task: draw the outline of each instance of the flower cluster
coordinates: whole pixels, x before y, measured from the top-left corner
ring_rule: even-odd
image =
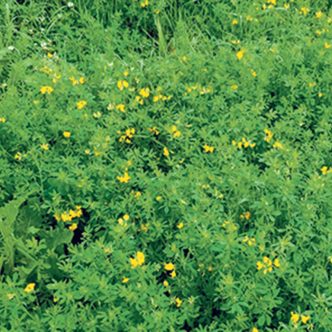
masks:
[[[326,175],[332,173],[332,169],[330,166],[330,168],[326,166],[323,166],[321,169],[321,171],[322,175]]]
[[[50,94],[54,91],[53,87],[49,86],[42,86],[40,89],[40,93],[43,94]]]
[[[36,284],[34,283],[30,283],[24,288],[24,292],[29,293],[33,292],[35,289]]]
[[[76,104],[77,109],[80,110],[81,110],[86,107],[87,103],[87,101],[85,100],[79,100]]]
[[[279,258],[276,258],[272,261],[268,256],[264,256],[262,261],[258,261],[256,264],[257,268],[258,271],[263,270],[263,273],[266,274],[272,272],[273,268],[279,268],[280,266],[280,262]]]
[[[214,147],[207,144],[206,143],[203,147],[204,152],[207,153],[213,153],[215,149]]]
[[[86,79],[83,77],[82,76],[77,79],[75,77],[71,76],[70,78],[69,76],[69,80],[73,86],[77,85],[81,85],[86,83]]]
[[[178,129],[176,125],[172,125],[170,129],[171,133],[174,138],[179,138],[181,135],[181,133]]]
[[[176,269],[175,265],[172,263],[166,263],[164,266],[165,272],[166,270],[169,274],[171,278],[175,278],[176,277],[176,273],[175,269]]]
[[[196,91],[200,94],[198,95],[203,95],[207,94],[212,93],[213,90],[211,86],[202,86],[199,84],[193,84],[195,85],[187,86],[186,89],[186,94],[189,94]]]
[[[256,239],[253,237],[245,236],[242,241],[244,243],[251,247],[251,246],[255,246],[256,244]]]
[[[139,251],[137,251],[134,257],[130,257],[130,264],[132,268],[137,268],[135,267],[142,266],[144,264],[145,260],[145,256],[143,252]]]
[[[131,177],[129,175],[127,169],[122,176],[117,176],[117,180],[121,183],[128,183],[130,181]]]
[[[295,325],[297,325],[300,321],[304,324],[307,324],[310,319],[310,316],[308,315],[300,314],[292,311],[291,314],[291,322]]]
[[[117,86],[120,91],[121,91],[128,88],[129,87],[129,83],[125,80],[120,80],[117,82]]]
[[[118,131],[117,134],[120,135],[119,140],[120,143],[122,143],[124,142],[128,144],[132,143],[132,140],[134,136],[136,131],[135,128],[127,128],[123,134],[121,131]]]
[[[82,208],[81,206],[75,206],[75,209],[70,209],[69,211],[65,211],[60,214],[56,213],[55,216],[54,216],[57,221],[69,222],[76,218],[78,218],[82,217],[83,213]]]
[[[232,140],[232,145],[235,146],[240,149],[243,148],[254,148],[256,145],[256,143],[251,143],[251,141],[249,141],[245,138],[243,137],[241,140],[241,141]]]

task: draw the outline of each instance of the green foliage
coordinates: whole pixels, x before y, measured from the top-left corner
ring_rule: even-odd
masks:
[[[131,0],[23,1],[5,0],[0,8],[0,331],[171,331],[276,332],[307,331],[328,332],[332,330],[332,245],[332,167],[331,150],[332,13],[330,1],[247,1]]]

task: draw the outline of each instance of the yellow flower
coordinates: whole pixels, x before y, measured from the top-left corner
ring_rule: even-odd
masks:
[[[247,241],[242,240],[245,242],[247,242],[249,247],[251,247],[255,245],[256,245],[256,239],[253,237],[250,238],[249,236]]]
[[[42,150],[47,151],[49,150],[49,144],[43,143],[45,144],[41,144],[40,146]]]
[[[150,94],[150,89],[148,88],[142,88],[141,90],[140,88],[139,95],[144,98],[148,98]]]
[[[164,266],[165,270],[167,271],[171,271],[175,270],[175,265],[172,263],[166,263]]]
[[[22,158],[22,154],[19,152],[17,152],[14,157],[15,160],[20,161]]]
[[[147,7],[149,4],[149,0],[144,0],[140,2],[140,7],[143,8]]]
[[[234,140],[232,140],[232,145],[236,146],[240,149],[244,147],[245,148],[254,148],[256,145],[256,143],[249,143],[251,142],[247,140],[247,139],[243,137],[241,141],[238,142]]]
[[[127,171],[126,171],[123,176],[117,176],[117,180],[121,183],[127,183],[129,182],[131,178],[128,173]]]
[[[122,279],[122,283],[128,283],[129,279],[128,277],[123,277]]]
[[[94,118],[97,119],[101,118],[102,114],[100,111],[96,111],[98,112],[94,112],[93,115]]]
[[[277,4],[277,0],[266,0],[267,3],[272,5],[276,5]]]
[[[79,79],[79,83],[82,84],[83,84],[87,81],[86,80],[84,77],[80,77]]]
[[[137,96],[136,95],[135,100],[138,104],[143,105],[144,103],[144,101],[142,97],[141,96]]]
[[[138,262],[139,266],[140,265],[144,264],[145,260],[145,257],[143,253],[139,251],[136,253],[136,258]]]
[[[153,96],[153,102],[157,102],[163,97],[160,95],[155,95],[157,96]]]
[[[70,78],[69,76],[69,79],[73,86],[80,84],[79,83],[78,79],[77,81],[72,75]]]
[[[239,22],[238,19],[233,19],[232,21],[232,25],[238,25]]]
[[[213,146],[209,146],[208,144],[205,144],[203,147],[205,153],[213,153],[215,149]]]
[[[177,224],[177,228],[180,229],[182,229],[184,227],[184,223],[182,222],[181,222]]]
[[[169,157],[169,153],[170,154],[168,149],[169,148],[165,147],[163,149],[163,154],[165,157]]]
[[[68,139],[71,137],[71,132],[67,131],[64,131],[63,134],[64,137]]]
[[[267,266],[271,266],[272,264],[272,262],[270,258],[266,256],[263,257],[263,261]]]
[[[233,91],[239,90],[238,89],[238,85],[236,84],[235,84],[231,85],[232,92]]]
[[[129,128],[125,130],[125,133],[120,136],[119,141],[120,143],[124,142],[128,144],[132,143],[131,142],[131,138],[132,139],[136,131],[135,132],[135,128]],[[121,134],[120,130],[118,133]]]
[[[120,111],[121,112],[125,112],[125,105],[123,104],[120,104],[116,105],[116,110]]]
[[[61,215],[61,220],[64,222],[71,221],[73,218],[69,213],[65,212],[64,211]]]
[[[137,192],[133,191],[131,192],[137,200],[138,199],[141,197],[142,193],[139,191],[135,191]]]
[[[303,324],[308,324],[306,323],[310,320],[310,316],[308,315],[301,315],[301,320]]]
[[[272,131],[268,129],[264,129],[265,135],[264,141],[269,142],[272,140],[273,135]]]
[[[142,224],[140,228],[142,232],[147,232],[149,228],[149,224]]]
[[[117,86],[120,91],[129,87],[129,83],[125,80],[120,80],[117,82]]]
[[[319,19],[323,17],[323,12],[321,11],[319,11],[315,13],[315,18],[318,19]]]
[[[75,209],[76,207],[75,216],[79,218],[80,217],[84,214],[83,213],[81,206],[76,206]]]
[[[332,168],[328,168],[327,166],[323,166],[321,169],[322,175],[326,175],[330,173],[332,173]]]
[[[168,287],[169,285],[168,281],[166,279],[164,282],[163,280],[163,285],[164,287]]]
[[[264,268],[264,264],[262,262],[258,261],[256,264],[257,268],[257,270],[260,270]]]
[[[259,330],[255,327],[253,327],[251,332],[259,332]]]
[[[174,269],[170,274],[171,278],[175,278],[176,277],[176,273]]]
[[[295,325],[299,322],[300,318],[300,315],[299,314],[292,311],[291,314],[291,320],[294,325]]]
[[[40,69],[40,71],[44,73],[49,75],[50,74],[54,71],[50,68],[46,66]]]
[[[84,108],[87,104],[87,101],[85,100],[81,100],[77,102],[76,105],[77,109],[80,110]]]
[[[244,56],[245,53],[243,49],[239,50],[237,53],[236,51],[236,56],[238,60],[241,60]]]
[[[256,264],[257,268],[257,270],[262,270],[263,268],[263,273],[266,274],[272,272],[273,268],[273,263],[271,259],[269,257],[265,256],[264,257],[262,262],[258,261]]]
[[[138,263],[136,259],[134,258],[130,258],[130,263],[132,268],[136,268],[138,265]]]
[[[36,284],[34,283],[31,283],[27,284],[27,285],[24,290],[24,292],[28,293],[32,293],[30,292],[34,291]]]
[[[280,266],[280,262],[279,258],[275,258],[273,263],[276,268],[279,268],[281,265]]]
[[[57,83],[60,79],[61,78],[61,74],[54,74],[54,76],[52,80],[53,83]]]
[[[241,217],[239,218],[249,220],[251,217],[251,213],[248,211],[247,211],[239,216]]]
[[[177,138],[181,136],[181,132],[179,131],[175,125],[174,124],[171,128],[171,132],[174,138]]]
[[[332,46],[332,44],[331,44],[327,42],[324,43],[324,48],[326,49],[330,49]]]
[[[128,214],[124,214],[126,215],[123,215],[123,219],[126,221],[127,221],[131,218],[130,217]]]
[[[253,77],[257,77],[257,72],[255,70],[251,70],[251,74]]]
[[[6,122],[6,118],[4,117],[0,117],[0,123],[5,123]]]
[[[273,148],[278,149],[283,149],[283,145],[280,141],[276,141],[273,145]]]
[[[75,231],[78,227],[77,223],[72,223],[74,224],[70,225],[68,229],[71,231]]]
[[[145,261],[145,257],[143,252],[138,251],[137,253],[136,251],[136,254],[134,258],[130,258],[130,263],[132,267],[133,268],[137,268],[135,267],[143,265]]]
[[[55,90],[50,86],[42,86],[40,89],[40,93],[43,94],[50,94]]]
[[[177,297],[176,299],[175,297],[175,303],[176,307],[180,307],[182,304],[182,300],[181,299]]]
[[[68,213],[71,219],[74,219],[76,216],[76,211],[75,211],[71,209],[70,209]]]
[[[308,15],[308,14],[310,10],[308,7],[301,7],[300,12],[301,13],[305,16]]]

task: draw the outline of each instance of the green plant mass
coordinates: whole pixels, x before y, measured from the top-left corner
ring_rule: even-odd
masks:
[[[1,0],[0,5],[0,332],[72,332],[332,332],[332,1],[325,0]]]

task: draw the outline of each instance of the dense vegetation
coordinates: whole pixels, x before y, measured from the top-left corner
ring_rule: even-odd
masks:
[[[0,7],[0,331],[190,331],[205,332],[332,331],[332,111],[332,2],[327,0],[222,0],[79,0],[71,2],[56,0],[2,0]]]

